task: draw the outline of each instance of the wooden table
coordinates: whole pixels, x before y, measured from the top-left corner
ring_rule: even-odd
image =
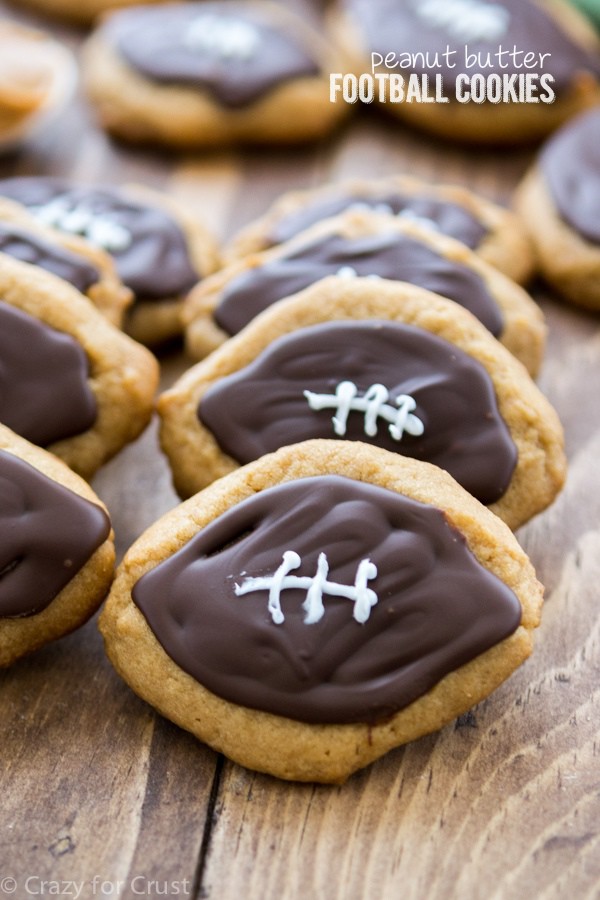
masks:
[[[534,656],[488,700],[444,730],[393,752],[340,787],[287,784],[236,767],[154,713],[118,678],[106,660],[95,622],[4,672],[0,677],[1,775],[0,897],[78,897],[309,898],[433,900],[484,898],[591,898],[600,896],[600,791],[598,714],[600,665],[598,601],[600,593],[600,401],[600,337],[597,318],[568,308],[539,289],[536,293],[550,324],[548,355],[539,383],[559,411],[565,427],[570,469],[567,487],[555,504],[518,534],[548,592]],[[18,156],[0,161],[0,175],[53,173],[100,181],[136,180],[163,187],[193,204],[219,236],[226,237],[266,208],[282,191],[355,175],[374,176],[403,170],[428,179],[462,183],[504,203],[532,157],[529,151],[475,153],[447,147],[414,134],[372,110],[362,112],[334,140],[308,150],[281,153],[264,151],[178,158],[117,147],[94,127],[91,111],[79,99],[54,130]],[[153,427],[98,474],[93,484],[111,510],[121,554],[150,523],[177,502]],[[162,358],[165,386],[187,367],[182,354]],[[75,47],[79,35],[54,28]]]

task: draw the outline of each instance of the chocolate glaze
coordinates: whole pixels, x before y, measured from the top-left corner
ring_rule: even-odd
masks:
[[[542,174],[561,217],[587,240],[593,243],[600,243],[600,217],[598,213],[600,206],[600,112],[595,109],[580,116],[559,131],[546,145],[541,153],[539,163]]]
[[[184,670],[215,694],[236,704],[311,723],[375,723],[405,707],[432,688],[440,679],[513,633],[521,621],[521,607],[514,593],[476,561],[459,532],[451,527],[441,511],[382,488],[334,475],[292,481],[254,495],[209,524],[178,552],[142,577],[133,587],[133,599],[168,655]],[[307,626],[301,606],[307,591],[289,588],[280,593],[285,622],[275,625],[269,614],[265,589],[236,597],[233,584],[248,576],[274,574],[286,550],[295,550],[303,561],[296,574],[314,576],[319,553],[325,552],[330,566],[328,580],[352,586],[359,562],[367,557],[377,566],[378,576],[369,583],[379,600],[363,625],[354,619],[350,600],[325,595],[323,618]]]
[[[439,64],[433,68],[417,65],[410,69],[394,69],[404,75],[411,71],[421,74],[439,74],[451,84],[459,73],[467,72],[470,76],[481,71],[485,76],[494,73],[502,75],[521,74],[529,71],[537,73],[547,72],[555,78],[553,89],[558,93],[570,88],[578,72],[586,70],[600,75],[600,60],[597,54],[593,54],[574,42],[550,14],[543,9],[543,4],[527,0],[496,0],[478,3],[479,7],[500,7],[509,12],[508,26],[505,31],[488,39],[470,37],[466,40],[455,37],[458,17],[454,16],[451,28],[431,24],[422,18],[423,0],[344,0],[346,8],[361,30],[369,53],[374,51],[382,54],[408,52],[413,54],[429,52],[431,61],[435,53],[440,54]],[[505,56],[502,61],[507,67],[502,67],[495,56],[501,46],[505,51],[514,49],[548,54],[541,68],[528,69],[515,67],[509,57]],[[465,44],[470,54],[492,54],[489,66],[465,68]],[[446,64],[442,56],[448,47],[457,53],[449,59],[456,64],[454,68]],[[473,21],[466,12],[467,23],[471,28]]]
[[[230,335],[236,334],[257,315],[276,301],[294,294],[325,277],[336,274],[342,267],[352,267],[359,276],[376,275],[386,279],[409,282],[455,301],[470,311],[497,337],[503,330],[502,314],[481,277],[471,269],[436,253],[424,243],[392,231],[355,238],[347,238],[337,234],[311,241],[293,252],[246,271],[234,278],[226,287],[214,315],[216,323]]]
[[[319,221],[336,216],[356,206],[374,208],[382,206],[389,207],[394,215],[405,213],[430,221],[443,233],[460,241],[472,249],[476,249],[481,243],[488,233],[487,228],[465,208],[455,203],[425,195],[404,194],[395,190],[388,190],[374,195],[368,192],[348,194],[342,192],[338,194],[309,201],[305,206],[286,215],[273,226],[267,238],[270,246],[282,243],[289,240]]]
[[[110,521],[103,509],[49,478],[32,466],[4,450],[0,450],[0,617],[17,617],[33,615],[45,609],[84,566],[95,551],[110,536]]]
[[[0,421],[17,433],[36,444],[44,446],[81,433],[93,426],[97,413],[95,397],[87,381],[89,364],[82,346],[70,335],[56,330],[37,319],[0,300]]]
[[[66,180],[42,177],[23,177],[0,180],[0,195],[13,199],[30,208],[43,207],[60,197],[71,209],[84,208],[97,216],[125,229],[131,236],[131,242],[125,249],[111,252],[120,278],[133,292],[138,300],[150,301],[179,296],[186,293],[199,279],[189,255],[185,236],[176,221],[161,209],[132,200],[117,188],[110,186],[89,186],[73,184]]]
[[[0,226],[0,251],[12,257],[39,267],[52,273],[73,285],[80,293],[85,293],[91,286],[99,281],[100,277],[98,270],[83,257],[71,251],[45,240],[41,237],[4,221]]]
[[[505,493],[517,461],[517,451],[497,406],[493,383],[483,366],[453,345],[424,330],[391,322],[370,321],[366,322],[333,322],[302,329],[274,341],[251,365],[215,383],[204,396],[198,408],[198,419],[211,430],[223,451],[242,464],[289,444],[312,438],[336,438],[331,421],[336,410],[312,411],[302,391],[333,395],[339,382],[349,380],[355,384],[362,396],[372,384],[382,384],[389,390],[391,406],[400,394],[410,394],[418,404],[415,412],[426,428],[419,438],[404,432],[400,442],[392,438],[386,421],[379,420],[377,436],[366,436],[364,413],[354,411],[348,417],[345,439],[368,442],[400,454],[433,463],[449,471],[458,482],[483,503],[493,503]]]
[[[156,82],[208,90],[222,105],[232,108],[242,108],[261,98],[285,81],[319,74],[319,67],[291,31],[280,27],[263,12],[229,0],[226,2],[207,2],[124,10],[112,17],[103,29],[105,37],[137,72]],[[246,54],[219,56],[218,52],[208,53],[205,49],[190,46],[185,39],[192,22],[206,16],[217,17],[220,21],[250,25],[260,37],[256,50]]]

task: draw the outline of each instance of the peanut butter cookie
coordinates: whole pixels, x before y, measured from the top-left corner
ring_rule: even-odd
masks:
[[[514,214],[460,186],[428,183],[408,176],[401,175],[374,180],[354,180],[303,191],[293,191],[282,196],[266,214],[239,232],[224,253],[225,261],[230,262],[290,240],[320,221],[334,217],[349,209],[373,209],[379,213],[413,221],[460,241],[484,260],[518,283],[525,283],[531,277],[534,267],[533,249],[526,229]]]
[[[360,443],[311,441],[279,450],[224,477],[159,520],[131,548],[122,562],[99,622],[110,660],[132,689],[170,719],[239,764],[292,781],[340,782],[393,748],[442,727],[488,695],[528,657],[540,613],[542,589],[527,558],[507,526],[436,467]]]
[[[415,223],[369,212],[348,211],[333,219],[319,223],[282,245],[233,263],[196,287],[186,299],[183,315],[186,326],[186,346],[192,358],[201,359],[231,336],[237,333],[264,309],[282,299],[293,295],[325,277],[334,275],[348,282],[357,276],[411,283],[452,300],[471,311],[534,375],[537,371],[543,354],[545,327],[541,310],[521,287],[484,262],[463,244]]]
[[[114,327],[72,286],[51,273],[0,253],[0,421],[21,436],[61,457],[75,471],[87,478],[124,446],[138,436],[150,420],[158,378],[158,363],[150,352]]]
[[[158,397],[162,446],[171,462],[176,489],[187,497],[236,467],[283,446],[312,438],[343,438],[373,443],[388,450],[436,464],[449,471],[460,484],[515,528],[546,507],[561,488],[565,475],[562,428],[555,412],[521,365],[471,314],[457,305],[407,284],[358,278],[347,280],[333,277],[321,281],[292,298],[273,305],[201,363],[188,370],[173,387]]]
[[[54,456],[20,438],[4,426],[0,425],[0,662],[0,666],[7,666],[22,656],[79,627],[94,613],[107,592],[113,577],[114,545],[110,521],[103,505],[88,485]]]
[[[180,204],[161,192],[140,186],[87,185],[50,177],[18,177],[0,180],[0,195],[21,203],[42,223],[69,235],[80,236],[111,255],[121,280],[133,293],[135,302],[126,315],[125,328],[134,339],[148,345],[156,345],[181,334],[181,309],[183,298],[193,285],[218,267],[219,259],[215,241],[205,227]]]

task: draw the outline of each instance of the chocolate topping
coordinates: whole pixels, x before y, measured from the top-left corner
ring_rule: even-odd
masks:
[[[185,236],[176,221],[161,209],[132,200],[117,188],[76,185],[65,180],[41,177],[23,177],[0,180],[0,194],[20,202],[44,222],[68,233],[80,234],[103,248],[113,256],[120,279],[133,291],[137,300],[160,300],[185,294],[200,279],[190,259]]]
[[[261,98],[283,82],[296,78],[318,75],[320,69],[295,35],[269,18],[264,11],[228,0],[228,2],[205,2],[125,10],[112,17],[104,29],[105,37],[137,72],[154,81],[208,90],[221,104],[231,108],[244,107]]]
[[[598,213],[600,206],[600,112],[595,109],[580,116],[559,131],[546,145],[540,156],[539,164],[544,178],[561,217],[587,240],[593,243],[600,243],[600,217]]]
[[[12,257],[39,267],[52,273],[73,285],[80,293],[85,293],[91,286],[99,281],[100,277],[98,270],[83,257],[71,251],[45,240],[41,237],[4,221],[0,226],[0,251]]]
[[[233,703],[311,723],[377,722],[400,710],[430,690],[443,677],[512,634],[521,622],[521,607],[513,591],[478,563],[458,531],[451,527],[441,511],[382,488],[337,476],[323,476],[292,481],[254,495],[209,524],[178,552],[142,577],[133,587],[133,599],[168,655],[184,670],[213,693]],[[267,588],[237,596],[234,588],[250,576],[273,576],[290,549],[302,560],[295,574],[311,578],[316,572],[319,555],[325,553],[329,565],[328,582],[353,586],[360,563],[368,558],[376,567],[377,575],[367,583],[379,599],[362,625],[354,617],[351,601],[323,591],[324,613],[319,621],[306,625],[303,606],[308,590],[283,585],[279,594],[284,621],[277,625],[269,613]]]
[[[37,319],[0,300],[0,421],[19,434],[34,443],[44,446],[86,431],[94,424],[97,414],[95,397],[87,381],[89,365],[84,349],[72,336],[56,330]]]
[[[474,73],[509,75],[530,72],[551,74],[555,80],[553,87],[558,93],[569,88],[579,72],[586,70],[600,74],[600,58],[572,40],[569,35],[540,3],[533,0],[422,0],[345,0],[345,6],[364,34],[367,50],[382,54],[408,52],[415,58],[410,69],[394,70],[406,74],[408,70],[421,74],[439,74],[453,83],[458,73],[468,72],[471,77]],[[499,48],[506,51],[516,50],[546,55],[542,65],[532,69],[523,68],[523,53],[518,59],[520,69],[507,54],[498,58]],[[478,55],[485,65],[465,66],[465,53]],[[454,55],[443,57],[448,48]]]
[[[270,246],[282,243],[289,240],[319,221],[333,217],[353,208],[379,209],[384,212],[410,219],[414,218],[426,220],[442,233],[460,241],[472,249],[476,249],[488,233],[486,227],[465,208],[455,203],[425,195],[403,194],[393,189],[374,195],[367,192],[350,194],[342,193],[326,197],[321,197],[288,214],[276,223],[267,237]]]
[[[257,315],[276,301],[294,294],[322,279],[349,267],[359,276],[373,275],[392,280],[409,282],[457,302],[471,312],[497,337],[503,330],[502,314],[482,279],[475,271],[435,252],[424,243],[391,230],[382,233],[355,238],[347,238],[337,234],[314,240],[291,253],[244,272],[232,280],[224,290],[221,301],[214,314],[216,323],[230,335],[236,334]]]
[[[98,547],[106,540],[110,532],[110,521],[103,509],[49,478],[27,463],[7,452],[0,450],[0,617],[17,617],[33,615],[45,609],[84,566]]]
[[[340,382],[351,381],[362,397],[372,385],[381,384],[389,391],[388,405],[395,408],[397,398],[407,394],[417,402],[414,413],[424,425],[424,434],[414,436],[405,431],[397,441],[392,435],[388,423],[378,416],[376,436],[367,436],[365,412],[354,410],[347,416],[344,438],[371,443],[400,454],[433,463],[449,471],[458,482],[483,503],[493,503],[505,493],[517,461],[517,451],[497,406],[493,383],[483,366],[453,345],[428,332],[398,323],[372,321],[329,323],[306,328],[278,339],[247,367],[215,383],[203,397],[198,410],[199,420],[211,430],[223,451],[242,464],[289,444],[312,438],[336,438],[331,418],[336,415],[336,408],[312,409],[303,391],[334,396]]]

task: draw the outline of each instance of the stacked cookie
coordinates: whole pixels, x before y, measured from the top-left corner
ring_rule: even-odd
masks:
[[[94,612],[106,593],[113,576],[114,547],[110,523],[99,500],[81,479],[90,479],[101,466],[142,433],[152,416],[159,373],[158,361],[139,341],[154,345],[181,334],[180,312],[186,292],[219,264],[215,242],[201,223],[162,194],[138,187],[92,186],[43,177],[22,177],[0,181],[0,424],[3,467],[0,476],[0,503],[5,549],[0,570],[0,665],[6,665],[46,642],[80,625]],[[45,582],[39,592],[34,581]]]
[[[101,217],[87,217],[87,230],[98,238],[93,244],[76,235],[83,233],[83,210],[60,208],[67,222],[66,236],[48,226],[59,224],[56,198],[51,216],[35,189],[47,186],[43,180],[5,182],[6,194],[19,196],[18,186],[30,188],[37,219],[13,199],[0,200],[0,517],[2,521],[2,560],[0,566],[0,665],[8,665],[25,654],[81,625],[98,608],[113,578],[114,540],[106,509],[85,482],[104,463],[143,431],[150,419],[158,380],[158,364],[150,352],[118,329],[133,299],[132,291],[121,282],[113,260],[103,249],[122,239],[125,232]]]
[[[561,423],[530,377],[541,361],[545,331],[541,313],[522,288],[484,260],[487,253],[526,277],[532,258],[522,227],[512,215],[467,194],[394,179],[287,197],[225,250],[230,264],[193,289],[184,304],[188,348],[204,358],[158,399],[162,441],[184,502],[146,532],[124,557],[100,622],[109,658],[133,689],[171,719],[241,764],[291,780],[341,781],[393,747],[440,727],[487,695],[529,655],[543,592],[512,531],[552,502],[565,477]],[[508,248],[519,234],[517,260]]]
[[[154,526],[127,552],[100,621],[110,659],[132,687],[166,715],[243,764],[289,779],[340,781],[392,747],[439,727],[483,698],[528,656],[543,591],[511,532],[550,504],[565,477],[560,422],[531,379],[541,363],[545,332],[542,315],[527,293],[497,267],[525,281],[533,266],[527,239],[514,216],[463,191],[394,178],[287,196],[226,248],[227,265],[216,273],[217,251],[203,230],[160,197],[128,188],[88,188],[40,179],[17,179],[1,183],[0,258],[3,382],[1,409],[4,510],[16,539],[8,543],[1,584],[3,665],[81,623],[96,609],[111,581],[114,552],[107,513],[74,471],[87,477],[143,429],[150,414],[158,367],[150,352],[117,329],[166,307],[170,328],[147,327],[146,341],[159,341],[185,326],[187,347],[203,359],[160,397],[161,437],[181,496],[193,496]],[[43,560],[48,591],[33,601],[31,585]],[[52,514],[62,523],[58,541],[48,526]],[[39,505],[35,528],[22,510]],[[240,749],[239,727],[253,737]],[[161,296],[148,298],[142,278]]]
[[[0,180],[0,196],[18,202],[38,222],[69,237],[82,238],[106,259],[109,254],[117,274],[131,297],[124,316],[123,327],[132,338],[150,346],[158,345],[181,334],[181,311],[183,299],[190,289],[218,266],[218,254],[215,241],[199,219],[164,194],[141,186],[86,185],[66,180],[39,176]]]
[[[228,471],[290,442],[347,435],[446,467],[484,503],[493,505],[515,529],[551,501],[561,480],[560,425],[521,365],[533,376],[539,368],[546,336],[542,313],[523,288],[481,258],[488,253],[525,277],[531,270],[531,247],[516,217],[469,194],[392,178],[386,182],[342,186],[284,198],[272,211],[237,237],[225,255],[234,261],[191,291],[184,307],[187,351],[197,358],[208,356],[159,399],[162,441],[173,468],[176,488],[187,497]],[[532,446],[507,454],[504,483],[499,457],[492,463],[491,446],[482,438],[478,465],[474,451],[479,441],[468,419],[494,429],[490,395],[500,402],[499,420],[514,433],[508,444],[515,448],[515,432],[527,433]],[[378,405],[388,411],[407,395],[423,421],[437,423],[433,430],[392,436],[382,422],[349,414],[364,405],[372,418]],[[508,411],[509,393],[518,408],[530,390],[535,414],[518,424]],[[541,468],[527,475],[520,467],[535,457],[539,448]],[[251,244],[270,248],[238,259],[240,248]],[[346,211],[319,222],[314,219],[325,209],[337,214],[342,203]],[[368,389],[384,384],[387,396],[380,389],[369,408]],[[485,383],[478,414],[475,383]],[[278,231],[284,235],[294,234],[278,246],[272,246]],[[515,508],[511,499],[516,483],[521,485]],[[497,485],[484,487],[486,469]],[[432,336],[448,341],[445,353]],[[519,256],[509,253],[515,239],[519,244]],[[296,234],[296,225],[304,220],[307,229]],[[445,233],[468,240],[473,249]],[[464,459],[449,462],[457,449]],[[423,396],[430,390],[429,411]],[[467,352],[459,361],[457,346]],[[422,339],[420,352],[410,349]],[[399,360],[406,358],[404,375]]]

